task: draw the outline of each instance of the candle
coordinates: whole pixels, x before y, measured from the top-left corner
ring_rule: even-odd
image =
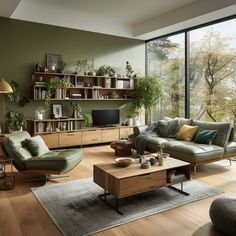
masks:
[[[55,71],[55,65],[52,65],[51,68],[52,71]]]

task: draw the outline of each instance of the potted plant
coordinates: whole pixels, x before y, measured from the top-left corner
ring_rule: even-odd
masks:
[[[158,76],[154,75],[150,75],[145,77],[137,79],[136,94],[133,103],[136,108],[140,108],[143,106],[145,109],[145,118],[146,124],[150,124],[151,120],[151,111],[152,107],[156,106],[159,98],[162,96],[160,83],[159,78]]]
[[[126,69],[125,67],[126,71],[126,75],[127,77],[131,77],[133,72],[134,72],[130,63],[128,62],[130,61],[126,61]]]
[[[97,74],[103,76],[107,76],[115,74],[115,70],[110,66],[106,65],[104,65],[98,68],[100,69],[97,70]]]
[[[6,114],[6,118],[8,125],[9,132],[11,133],[15,131],[20,131],[24,129],[26,125],[26,119],[23,113],[22,113],[15,111],[8,111]]]
[[[85,113],[83,116],[84,121],[85,125],[85,127],[91,127],[93,123],[92,115],[88,113]]]
[[[59,63],[59,69],[58,67],[59,73],[64,73],[65,68],[67,64],[62,60],[60,60]]]
[[[53,77],[46,81],[45,88],[46,86],[45,102],[45,106],[48,110],[49,106],[50,100],[53,95],[55,95],[55,98],[62,98],[62,99],[66,97],[66,88],[72,86],[69,80],[67,79],[62,78],[58,77]]]
[[[81,108],[78,102],[72,102],[70,103],[73,111],[73,117],[76,118],[80,117]]]

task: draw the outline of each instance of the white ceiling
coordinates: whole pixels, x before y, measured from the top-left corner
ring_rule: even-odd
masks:
[[[118,36],[141,39],[147,39],[195,25],[226,16],[233,15],[236,11],[236,0],[65,0],[4,0],[0,0],[0,16],[8,17],[16,19],[53,25],[95,32]]]

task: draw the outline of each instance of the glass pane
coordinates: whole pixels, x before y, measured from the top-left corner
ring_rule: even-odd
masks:
[[[236,25],[236,19],[231,20],[194,30],[190,32],[191,45],[190,50],[191,55],[190,62],[191,73],[190,82],[190,113],[192,118],[210,121],[230,121],[235,124],[236,112],[236,70],[235,72],[236,64],[236,31],[234,30]]]
[[[157,120],[162,118],[166,116],[171,117],[184,117],[185,97],[185,92],[184,65],[184,34],[179,34],[172,36],[154,40],[147,43],[147,70],[148,74],[156,74],[160,76],[163,95],[156,107],[152,112],[152,119]]]

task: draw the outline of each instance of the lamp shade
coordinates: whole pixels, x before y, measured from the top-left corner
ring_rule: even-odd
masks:
[[[13,91],[9,83],[3,79],[0,79],[0,93],[13,93]]]

